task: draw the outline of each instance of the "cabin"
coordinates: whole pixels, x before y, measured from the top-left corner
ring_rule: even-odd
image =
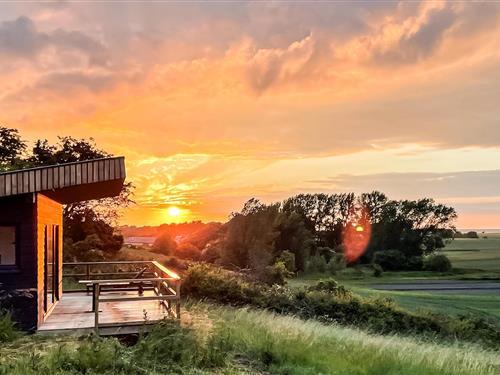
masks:
[[[32,297],[22,308],[20,319],[25,327],[29,327],[33,330],[58,332],[69,330],[93,331],[115,333],[125,327],[136,327],[162,319],[172,311],[172,302],[176,303],[175,316],[180,314],[180,277],[156,262],[111,262],[63,263],[63,205],[118,195],[122,189],[126,175],[124,157],[111,157],[100,159],[11,171],[0,173],[0,292],[14,294],[19,291]]]

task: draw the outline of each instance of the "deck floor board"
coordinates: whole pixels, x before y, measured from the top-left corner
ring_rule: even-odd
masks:
[[[84,292],[79,293],[65,293],[62,298],[55,306],[52,312],[42,325],[37,330],[41,332],[68,330],[74,329],[78,330],[94,328],[94,312],[91,311],[92,307],[92,296]],[[99,326],[109,324],[126,326],[135,323],[143,323],[161,320],[169,315],[166,309],[157,301],[118,301],[114,302],[103,302],[99,304]],[[102,296],[137,296],[137,292],[131,291],[111,291],[101,293]],[[150,296],[154,295],[154,291],[145,291],[143,296]]]

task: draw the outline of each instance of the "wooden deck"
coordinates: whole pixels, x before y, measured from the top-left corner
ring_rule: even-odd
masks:
[[[147,328],[147,325],[171,316],[163,304],[155,300],[133,301],[101,302],[99,306],[99,334],[104,335],[111,335],[131,333],[136,333],[143,329]],[[72,293],[64,293],[61,300],[57,304],[47,319],[38,329],[38,333],[69,333],[84,334],[93,332],[95,327],[95,315],[92,311],[92,295],[85,292],[74,292]],[[110,291],[101,293],[101,297],[137,297],[137,291]],[[145,290],[143,296],[154,296],[155,292],[151,290]]]

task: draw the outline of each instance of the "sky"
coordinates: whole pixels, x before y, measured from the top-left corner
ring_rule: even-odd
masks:
[[[68,2],[0,2],[0,125],[16,128],[29,140],[46,138],[54,142],[59,134],[94,138],[101,148],[126,157],[128,179],[135,184],[135,205],[124,212],[121,222],[137,226],[189,220],[224,220],[252,196],[270,203],[301,192],[361,192],[381,190],[394,199],[430,197],[457,208],[459,228],[500,228],[500,2],[370,1],[266,2],[260,1]]]

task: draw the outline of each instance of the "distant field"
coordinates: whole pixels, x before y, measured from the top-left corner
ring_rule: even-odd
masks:
[[[443,252],[449,257],[452,263],[455,268],[470,269],[489,271],[500,271],[500,233],[487,233],[488,238],[470,239],[456,239],[446,246]]]
[[[347,287],[357,294],[369,298],[381,298],[388,297],[392,299],[400,306],[411,311],[416,311],[422,309],[429,310],[446,314],[461,315],[466,315],[470,314],[489,318],[500,325],[500,296],[491,294],[476,295],[465,292],[462,294],[453,294],[432,292],[414,291],[400,291],[378,290],[372,288],[372,284],[383,282],[387,283],[394,282],[398,282],[411,280],[413,278],[403,278],[403,273],[401,272],[396,275],[391,275],[391,273],[386,273],[384,277],[380,278],[367,277],[366,279],[340,279],[339,282]],[[296,278],[289,280],[288,285],[293,288],[300,288],[315,284],[318,280],[333,277],[328,274],[315,274],[313,275],[302,275]]]

